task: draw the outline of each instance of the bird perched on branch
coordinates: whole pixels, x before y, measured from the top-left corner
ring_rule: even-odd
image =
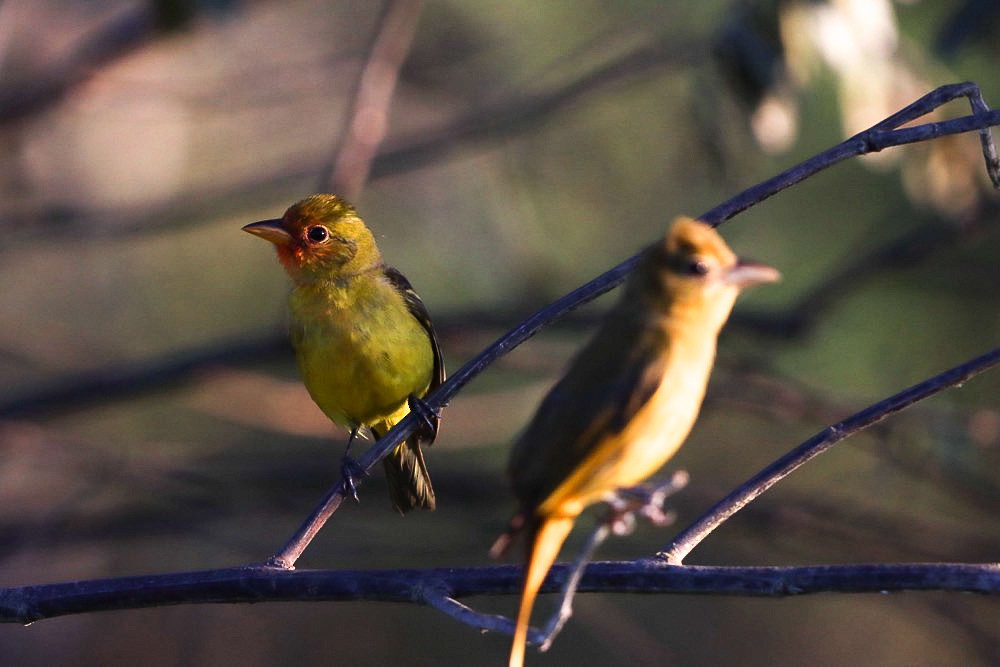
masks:
[[[437,418],[420,399],[444,381],[445,370],[438,342],[425,306],[402,273],[384,264],[373,236],[352,205],[334,195],[318,193],[291,206],[281,219],[267,220],[246,225],[243,230],[274,243],[280,261],[295,284],[289,298],[291,340],[305,386],[316,404],[332,421],[351,430],[344,465],[345,483],[354,499],[353,462],[347,457],[351,444],[363,427],[368,427],[378,439],[407,414],[411,406],[421,407],[426,427],[399,445],[383,460],[393,506],[402,514],[414,508],[435,509],[435,496],[420,444],[432,442],[437,430]]]
[[[577,354],[563,378],[553,387],[513,449],[508,470],[520,510],[490,551],[496,557],[505,552],[515,534],[523,531],[527,538],[527,561],[510,662],[511,667],[522,666],[530,617],[536,594],[578,516],[588,505],[611,498],[618,489],[636,485],[658,470],[676,452],[686,438],[699,412],[715,355],[717,338],[742,287],[779,280],[779,272],[768,266],[739,260],[719,235],[706,223],[678,217],[667,237],[644,250],[618,304],[608,313],[594,338]]]

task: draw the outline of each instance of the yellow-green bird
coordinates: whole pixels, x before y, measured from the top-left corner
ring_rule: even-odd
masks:
[[[405,277],[395,269],[385,265],[372,234],[352,205],[333,194],[317,194],[291,205],[282,218],[246,224],[242,229],[275,244],[279,260],[295,284],[289,298],[291,339],[304,384],[316,404],[334,422],[351,430],[350,444],[364,426],[379,438],[408,413],[411,400],[418,400],[445,381],[445,370],[439,345],[426,308]],[[435,509],[435,495],[420,446],[422,441],[431,444],[437,432],[437,420],[428,414],[428,426],[399,445],[384,460],[392,505],[402,514],[414,508]],[[344,468],[349,491],[354,494],[349,465]]]
[[[552,388],[514,448],[507,468],[520,509],[491,551],[496,557],[505,551],[515,533],[525,531],[528,541],[527,562],[509,665],[519,667],[523,664],[526,638],[534,599],[579,514],[589,505],[612,497],[616,490],[638,484],[658,470],[682,446],[698,414],[715,356],[717,337],[742,287],[778,280],[780,274],[771,267],[739,260],[710,225],[688,218],[678,218],[664,240],[646,247],[616,306],[608,313],[594,338],[577,354],[562,379]]]

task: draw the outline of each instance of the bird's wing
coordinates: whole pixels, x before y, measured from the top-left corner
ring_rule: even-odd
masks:
[[[641,344],[640,337],[650,334],[640,323],[612,316],[594,338],[574,359],[569,370],[544,399],[535,416],[514,447],[508,471],[519,499],[529,507],[540,503],[573,473],[575,469],[609,437],[621,431],[659,387],[664,373],[664,361],[657,345]]]
[[[446,372],[440,347],[433,325],[426,307],[405,276],[393,267],[384,267],[384,274],[391,284],[402,296],[409,311],[426,331],[432,348],[433,358],[433,370],[428,392],[432,391],[442,384],[446,378]],[[435,435],[437,427],[435,424]]]

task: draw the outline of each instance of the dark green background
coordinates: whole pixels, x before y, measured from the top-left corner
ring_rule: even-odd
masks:
[[[238,229],[316,190],[318,175],[334,149],[356,73],[378,14],[374,2],[218,2],[173,32],[155,34],[58,100],[0,128],[0,402],[73,382],[81,373],[179,355],[201,346],[277,335],[284,325],[285,280],[269,248]],[[449,151],[386,175],[384,163],[357,203],[389,260],[409,277],[440,324],[445,360],[455,370],[510,325],[660,236],[677,213],[696,214],[844,137],[845,79],[817,60],[809,80],[788,89],[798,106],[799,133],[786,153],[767,154],[750,134],[747,102],[723,74],[711,46],[740,3],[466,2],[428,2],[394,101],[386,149],[427,138],[465,116],[523,121],[451,143]],[[693,476],[674,506],[685,524],[742,480],[805,438],[871,402],[996,346],[1000,332],[1000,233],[974,135],[890,153],[888,162],[842,164],[766,202],[721,228],[737,252],[780,267],[786,279],[742,298],[737,322],[723,335],[708,404],[687,445],[671,463]],[[0,419],[0,586],[229,566],[262,559],[279,547],[337,476],[342,440],[304,395],[289,353],[272,353],[250,363],[217,363],[149,393]],[[1000,376],[993,372],[935,398],[812,461],[723,527],[689,558],[691,563],[760,564],[997,560],[1000,499]],[[570,624],[547,656],[529,655],[529,664],[866,665],[995,664],[1000,658],[998,601],[964,594],[894,595],[824,595],[784,600],[678,596],[582,595]],[[504,662],[509,639],[477,632],[424,607],[371,603],[188,606],[86,615],[0,628],[1,662],[13,665],[495,665]],[[565,325],[548,330],[493,366],[453,401],[428,460],[438,492],[439,511],[400,518],[391,512],[380,475],[364,484],[361,506],[344,506],[299,563],[304,568],[382,568],[487,564],[486,551],[513,508],[502,477],[508,446],[612,294]],[[895,5],[900,35],[893,75],[873,82],[890,112],[941,83],[973,79],[1000,105],[995,40],[972,38],[948,59],[932,46],[958,1]],[[0,90],[26,90],[73,58],[79,41],[140,3],[47,1],[1,7],[0,25],[13,25],[0,74]],[[668,58],[615,77],[543,114],[528,114],[528,103],[647,43],[667,45]],[[839,297],[810,309],[815,326],[775,336],[746,325],[746,313],[780,314],[816,286],[858,261]],[[885,244],[924,226],[942,234],[905,267],[862,258]],[[670,530],[645,528],[602,549],[604,559],[647,556],[668,542]],[[470,600],[477,609],[512,613],[514,598]],[[872,60],[860,69],[875,76],[886,63]],[[521,105],[511,117],[495,112],[503,104]]]

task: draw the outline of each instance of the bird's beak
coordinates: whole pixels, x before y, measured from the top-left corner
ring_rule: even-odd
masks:
[[[279,246],[286,246],[292,243],[293,239],[291,235],[284,229],[282,219],[271,219],[252,223],[245,225],[242,230],[269,241]]]
[[[782,278],[780,272],[774,268],[764,264],[740,259],[726,274],[724,281],[742,288],[759,284],[777,282]]]

